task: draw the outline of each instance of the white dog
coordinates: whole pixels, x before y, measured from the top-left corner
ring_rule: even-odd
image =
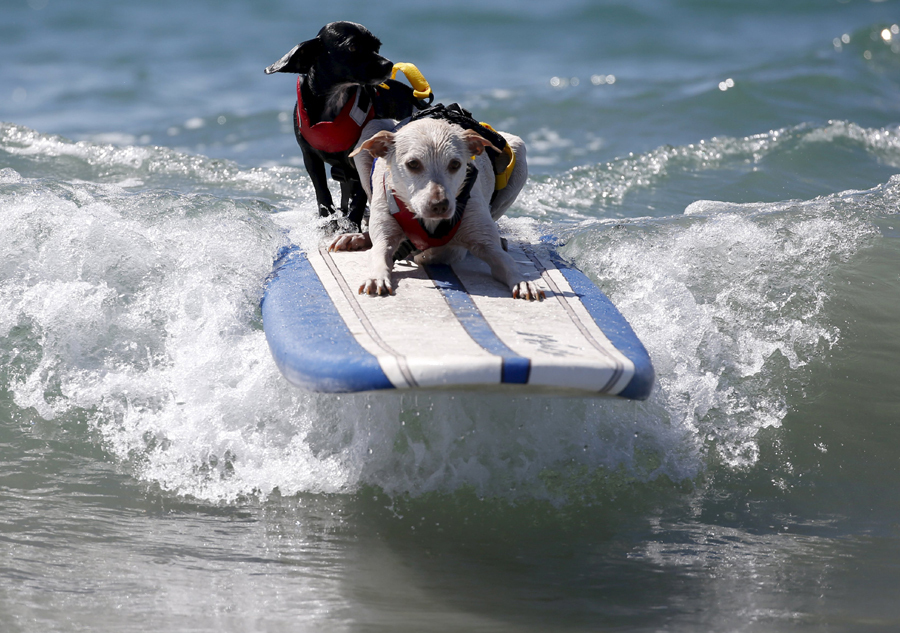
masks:
[[[385,295],[394,293],[391,277],[394,254],[404,239],[409,238],[421,252],[414,258],[417,264],[452,263],[463,258],[468,251],[487,263],[494,277],[509,286],[514,298],[542,300],[545,294],[534,282],[525,280],[512,256],[504,250],[495,220],[512,204],[527,179],[524,142],[514,135],[502,134],[515,153],[516,165],[506,186],[490,204],[495,185],[494,169],[484,148],[493,146],[476,132],[439,119],[421,119],[410,122],[395,132],[381,130],[362,142],[350,156],[361,155],[355,161],[370,198],[369,232],[372,247],[368,279],[359,288],[360,294]],[[331,250],[356,250],[362,247],[363,235],[342,235],[331,244]],[[370,173],[373,157],[377,159]]]

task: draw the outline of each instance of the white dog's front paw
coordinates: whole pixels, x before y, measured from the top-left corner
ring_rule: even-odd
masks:
[[[512,296],[517,299],[526,299],[530,301],[543,301],[545,298],[545,292],[539,288],[536,283],[529,281],[522,281],[514,286],[512,292]]]
[[[366,294],[374,296],[391,295],[395,294],[394,293],[389,275],[385,277],[377,278],[371,278],[365,281],[359,288],[359,294]]]
[[[328,252],[349,251],[358,251],[367,250],[372,247],[372,243],[368,233],[346,233],[336,237],[328,248]]]

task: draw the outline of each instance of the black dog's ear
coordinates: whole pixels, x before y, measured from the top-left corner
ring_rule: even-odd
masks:
[[[320,52],[321,44],[318,38],[300,43],[296,46],[279,60],[265,69],[265,74],[272,74],[276,72],[307,74]]]

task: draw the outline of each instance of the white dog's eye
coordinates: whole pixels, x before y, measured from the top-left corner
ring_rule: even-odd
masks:
[[[415,173],[421,171],[422,166],[419,160],[415,159],[411,159],[406,162],[406,166],[408,170]]]
[[[452,159],[448,165],[448,169],[451,173],[455,173],[461,168],[462,164],[460,160],[456,159]]]

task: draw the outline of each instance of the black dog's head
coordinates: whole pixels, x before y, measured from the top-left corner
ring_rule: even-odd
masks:
[[[361,24],[342,21],[328,24],[321,29],[316,38],[300,43],[278,61],[265,69],[266,74],[281,72],[305,74],[314,92],[320,95],[336,85],[349,83],[364,84],[380,84],[389,77],[393,66],[391,61],[378,54],[381,44],[380,40]]]

